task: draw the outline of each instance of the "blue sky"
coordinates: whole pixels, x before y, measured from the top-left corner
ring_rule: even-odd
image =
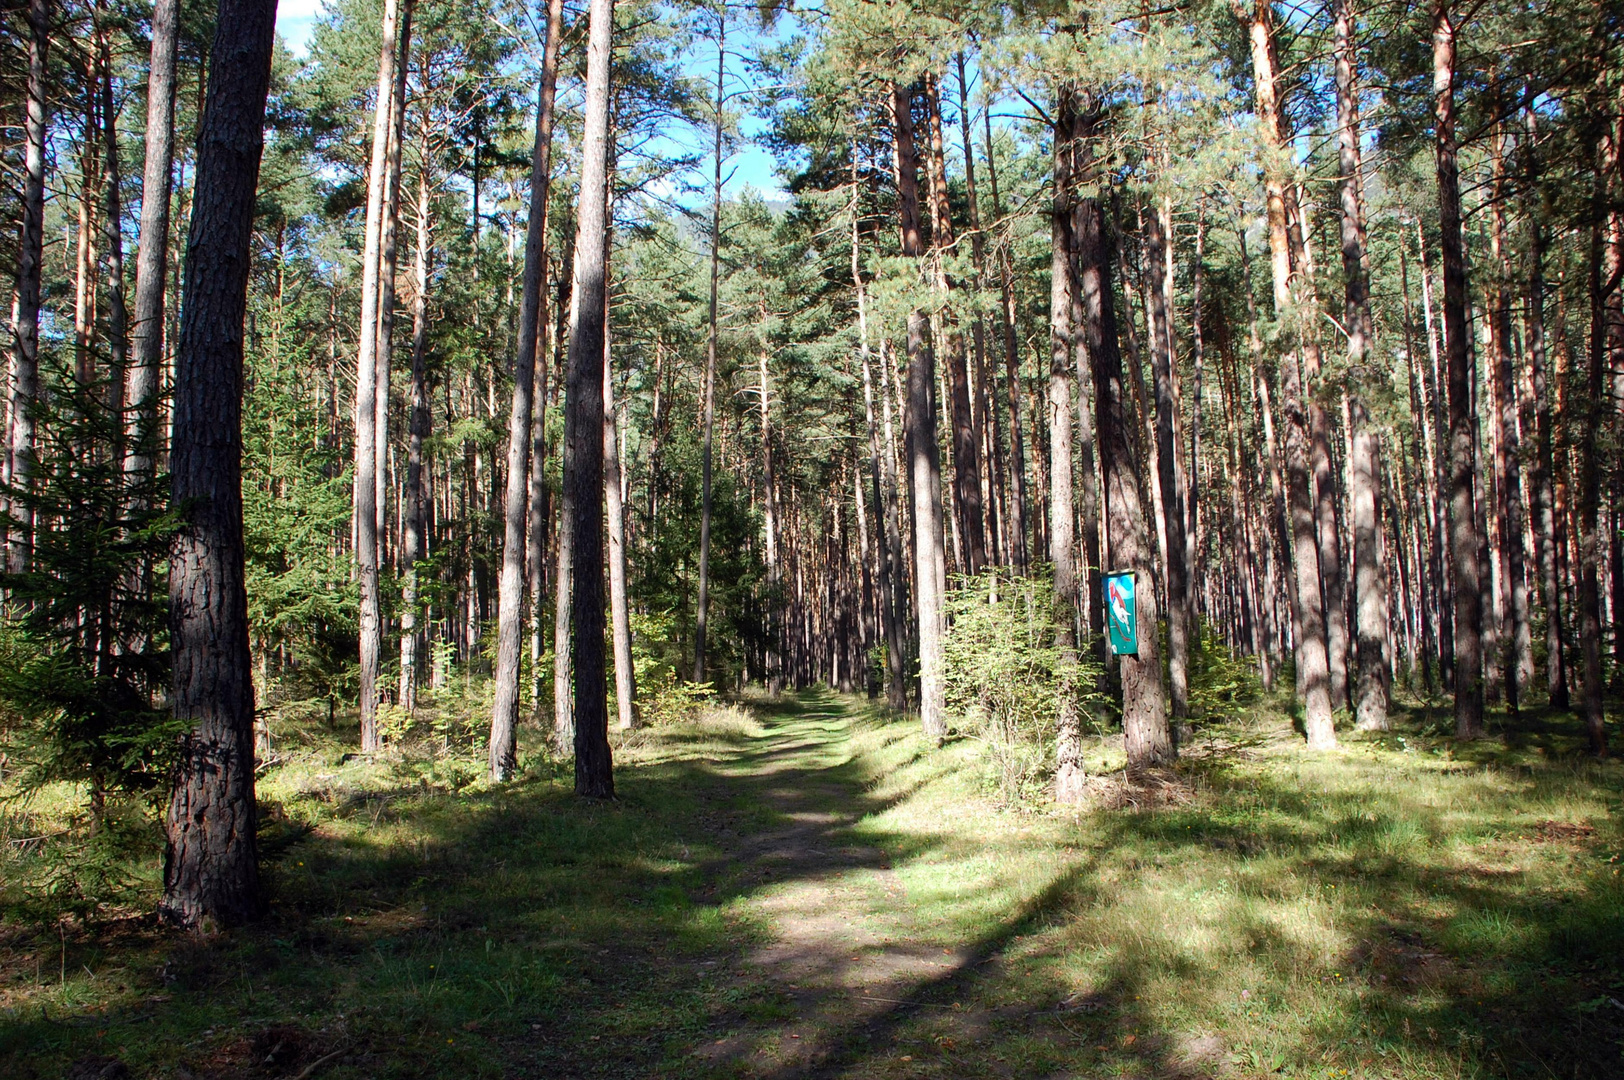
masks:
[[[774,160],[766,150],[751,142],[745,142],[727,162],[725,173],[732,173],[728,188],[729,193],[740,191],[747,185],[770,197],[782,195],[782,187],[774,174]],[[276,23],[277,31],[296,55],[303,56],[315,24],[325,5],[324,0],[279,0]],[[697,76],[710,78],[714,68],[715,51],[710,51],[708,59],[702,52],[689,59],[690,69]],[[683,132],[672,141],[682,143],[689,142],[696,133]],[[710,176],[710,164],[707,158],[703,171],[705,178]],[[748,118],[744,126],[747,132],[754,129]],[[736,47],[730,40],[730,50]]]

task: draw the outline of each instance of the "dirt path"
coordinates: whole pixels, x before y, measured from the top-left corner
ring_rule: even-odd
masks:
[[[778,991],[786,1013],[771,1024],[746,1024],[695,1052],[727,1071],[778,1077],[846,1075],[851,1051],[871,1053],[886,1024],[918,1009],[942,1009],[944,1004],[917,1000],[924,989],[938,990],[977,959],[968,948],[948,949],[922,943],[927,937],[915,923],[906,888],[883,851],[864,840],[859,822],[882,807],[853,768],[849,718],[837,698],[808,696],[802,708],[764,717],[769,734],[741,754],[713,765],[718,781],[769,813],[773,823],[760,831],[744,832],[727,845],[726,863],[715,868],[717,875],[739,874],[758,883],[737,904],[743,918],[765,929],[765,940],[733,960],[724,975],[741,984]]]

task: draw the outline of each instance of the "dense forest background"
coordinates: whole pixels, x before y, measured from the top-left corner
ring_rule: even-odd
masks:
[[[14,281],[6,408],[5,761],[32,784],[77,783],[92,819],[196,781],[190,694],[237,693],[217,746],[246,738],[271,762],[284,724],[352,725],[362,752],[422,739],[484,758],[498,783],[550,754],[575,755],[579,791],[612,794],[607,731],[684,715],[712,696],[824,684],[917,712],[931,738],[974,729],[1005,750],[1012,784],[1080,798],[1083,737],[1120,729],[1131,769],[1170,764],[1195,725],[1284,686],[1309,747],[1333,747],[1338,726],[1383,731],[1394,702],[1451,700],[1460,739],[1532,705],[1576,712],[1594,755],[1607,752],[1606,698],[1624,668],[1624,473],[1617,454],[1624,411],[1624,88],[1619,11],[1607,4],[1172,5],[659,4],[594,5],[340,0],[323,9],[304,46],[272,48],[250,228],[241,337],[200,298],[197,335],[241,356],[210,384],[184,378],[186,297],[235,274],[212,217],[207,106],[232,24],[205,3],[30,0],[0,24],[6,278]],[[236,572],[185,560],[216,541],[240,555],[244,608],[218,625],[246,637],[248,669],[198,680],[186,613]],[[1139,636],[1123,656],[1107,651],[1102,573],[1136,574]],[[764,147],[776,161],[775,189],[759,192],[734,174]],[[229,475],[215,485],[176,440],[197,461],[240,461],[240,522]],[[217,175],[253,180],[246,156]]]

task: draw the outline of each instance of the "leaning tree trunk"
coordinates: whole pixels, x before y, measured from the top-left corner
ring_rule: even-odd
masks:
[[[1148,522],[1140,500],[1141,472],[1133,450],[1133,437],[1124,397],[1123,374],[1111,276],[1114,253],[1103,210],[1097,198],[1087,198],[1074,218],[1083,334],[1094,368],[1096,410],[1108,545],[1114,568],[1137,572],[1137,654],[1120,656],[1123,724],[1129,767],[1137,768],[1169,762],[1176,754],[1168,720],[1158,642],[1158,616],[1152,572],[1153,544],[1149,541]]]
[[[14,300],[12,370],[7,448],[9,480],[15,490],[26,490],[33,472],[35,425],[33,411],[37,390],[40,316],[43,262],[45,153],[49,92],[47,67],[51,13],[50,0],[30,0],[28,14],[30,32],[26,91],[24,171],[22,190],[22,221],[19,239],[16,292]],[[14,573],[27,571],[34,513],[25,502],[12,501],[7,554],[7,568]]]
[[[945,635],[945,558],[942,512],[940,462],[937,435],[936,373],[929,318],[922,309],[914,309],[907,317],[908,368],[905,415],[915,536],[916,581],[915,585],[920,677],[919,703],[922,726],[926,735],[938,739],[946,735],[943,639]],[[893,105],[896,139],[902,255],[917,262],[924,254],[919,215],[918,160],[911,115],[911,94],[893,83]]]
[[[1454,72],[1456,57],[1455,29],[1449,0],[1437,0],[1434,10],[1433,37],[1435,136],[1444,294],[1443,298],[1450,444],[1449,526],[1454,585],[1455,720],[1457,738],[1474,740],[1483,734],[1482,634],[1483,622],[1474,483],[1476,429],[1472,403],[1475,374],[1466,313],[1467,291],[1455,129]]]
[[[377,350],[379,271],[395,78],[394,71],[398,13],[398,0],[384,0],[380,55],[368,185],[368,198],[363,251],[355,420],[354,532],[359,584],[359,708],[362,752],[373,752],[381,746],[377,723],[379,699],[378,680],[382,639],[382,618],[378,561],[377,508],[377,441],[384,436],[377,427]]]
[[[185,291],[175,373],[171,469],[173,502],[183,519],[172,545],[170,586],[173,675],[171,703],[176,719],[191,728],[180,744],[167,820],[162,913],[167,920],[192,929],[250,921],[264,910],[257,863],[253,743],[254,698],[248,635],[241,493],[243,333],[251,259],[250,247],[274,34],[275,0],[221,0],[207,98],[199,129],[196,185],[186,260]]]
[[[488,766],[492,781],[508,781],[516,762],[516,732],[520,703],[520,669],[526,569],[526,528],[529,516],[529,486],[535,374],[544,304],[547,258],[546,231],[557,64],[560,45],[549,10],[549,35],[545,48],[532,159],[531,188],[516,351],[513,370],[514,388],[510,410],[504,512],[504,543],[498,595],[498,641]]]
[[[125,469],[139,477],[150,475],[157,452],[157,402],[159,371],[163,354],[164,311],[174,140],[174,118],[179,0],[156,0],[152,15],[144,163],[139,233],[137,245],[130,361],[127,369],[125,403],[132,410],[125,462]]]
[[[1337,0],[1335,11],[1335,78],[1338,122],[1340,239],[1344,280],[1344,325],[1348,339],[1348,362],[1355,389],[1349,399],[1352,447],[1350,503],[1352,507],[1355,570],[1354,599],[1357,634],[1357,675],[1355,701],[1357,725],[1361,730],[1385,730],[1388,726],[1388,604],[1379,508],[1380,444],[1358,386],[1370,377],[1364,366],[1373,331],[1366,271],[1357,91],[1354,0]]]
[[[573,298],[566,380],[564,483],[569,495],[572,571],[575,791],[582,796],[611,799],[614,794],[611,753],[607,735],[604,586],[605,555],[602,513],[603,421],[602,373],[606,306],[607,180],[610,91],[609,76],[614,0],[590,0],[586,91],[572,291]]]

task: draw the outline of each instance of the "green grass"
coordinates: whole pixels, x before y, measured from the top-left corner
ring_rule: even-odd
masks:
[[[536,757],[517,784],[488,789],[470,759],[423,748],[374,761],[345,756],[344,736],[302,730],[262,780],[272,914],[262,925],[206,940],[172,935],[137,917],[0,923],[0,1076],[53,1078],[87,1062],[120,1059],[135,1076],[350,1077],[978,1077],[1616,1077],[1624,1074],[1624,889],[1619,873],[1624,770],[1580,757],[1570,718],[1534,713],[1500,738],[1461,748],[1436,733],[1443,714],[1417,707],[1382,737],[1352,737],[1330,755],[1308,755],[1272,703],[1236,725],[1206,729],[1155,808],[999,811],[987,796],[980,744],[963,739],[938,750],[864,701],[814,694],[714,712],[706,721],[635,733],[617,745],[618,803],[578,802],[562,769]],[[49,831],[68,794],[59,792],[0,823],[7,840]],[[50,865],[49,840],[0,854],[0,874],[39,876]],[[123,887],[131,912],[150,902],[156,873],[148,862]],[[1089,751],[1098,768],[1121,760],[1105,740]]]

